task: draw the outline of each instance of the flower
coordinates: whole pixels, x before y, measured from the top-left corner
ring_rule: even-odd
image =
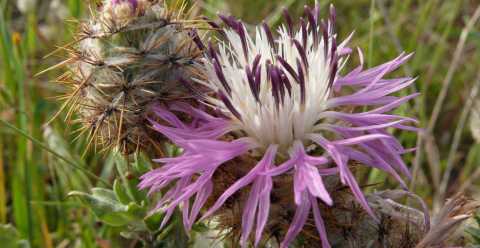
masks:
[[[130,154],[141,150],[150,154],[161,152],[157,144],[163,142],[162,136],[150,128],[146,117],[150,115],[150,106],[175,99],[186,99],[191,98],[188,90],[176,79],[181,75],[185,77],[201,74],[193,65],[202,62],[202,52],[196,45],[201,39],[196,28],[200,28],[203,23],[187,6],[186,1],[179,1],[174,5],[170,5],[163,1],[135,0],[104,0],[102,6],[87,19],[79,22],[79,29],[75,36],[75,41],[69,43],[64,50],[68,52],[66,60],[53,67],[63,67],[67,71],[59,76],[57,82],[65,87],[65,95],[60,98],[66,99],[60,111],[67,110],[67,119],[71,121],[72,113],[79,118],[73,121],[81,124],[78,134],[88,134],[88,147],[92,146],[99,147],[103,150],[117,149],[124,154]]]
[[[351,50],[346,45],[351,36],[339,45],[335,31],[335,8],[331,7],[328,21],[319,21],[319,6],[313,9],[305,7],[305,19],[300,19],[300,28],[295,31],[292,19],[285,10],[286,25],[280,26],[277,39],[266,24],[257,27],[254,37],[248,34],[244,24],[232,17],[219,16],[227,26],[222,32],[226,41],[216,49],[210,44],[204,66],[207,76],[203,78],[193,78],[189,84],[198,85],[216,94],[202,94],[201,101],[219,113],[219,117],[214,117],[202,111],[190,109],[193,118],[205,124],[192,126],[181,122],[165,109],[158,109],[160,117],[168,115],[168,125],[153,123],[154,128],[184,150],[184,154],[175,158],[156,159],[165,165],[144,175],[140,186],[154,192],[168,185],[175,185],[164,195],[156,209],[163,209],[170,213],[180,204],[184,213],[186,228],[189,229],[212,190],[212,176],[219,167],[239,156],[252,156],[259,162],[225,191],[202,217],[210,217],[235,193],[250,185],[250,193],[243,207],[241,241],[242,247],[246,247],[252,230],[255,225],[255,247],[260,243],[269,215],[272,181],[277,177],[293,177],[293,189],[296,211],[281,246],[286,248],[302,230],[311,211],[323,246],[330,247],[317,200],[331,206],[334,202],[323,182],[322,176],[338,174],[342,183],[348,186],[356,199],[372,217],[376,219],[348,165],[349,161],[357,161],[364,165],[380,169],[392,175],[406,188],[400,174],[410,177],[410,173],[401,156],[410,150],[405,149],[387,129],[391,128],[414,131],[419,129],[405,124],[418,122],[412,119],[387,113],[418,95],[416,94],[400,97],[391,95],[413,84],[414,79],[408,77],[385,79],[385,75],[393,71],[411,57],[403,53],[394,60],[364,71],[362,55],[360,51],[361,65],[343,76],[339,72],[343,69]],[[194,196],[193,207],[189,210],[190,199]]]

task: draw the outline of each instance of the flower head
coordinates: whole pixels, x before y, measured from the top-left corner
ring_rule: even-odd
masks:
[[[117,149],[126,154],[141,150],[151,153],[160,153],[157,144],[163,140],[161,135],[151,129],[147,120],[152,105],[177,99],[184,99],[192,98],[188,90],[177,79],[181,76],[188,77],[202,73],[193,65],[202,63],[202,51],[195,45],[200,39],[195,27],[201,27],[203,22],[188,8],[185,1],[176,1],[177,5],[170,5],[162,1],[136,0],[104,0],[102,8],[87,19],[81,21],[74,41],[67,46],[68,58],[59,64],[66,67],[67,71],[58,78],[58,82],[65,86],[65,102],[62,109],[68,109],[68,120],[74,112],[78,118],[76,121],[83,125],[78,133],[86,133],[89,137],[89,145],[98,145],[103,149]]]
[[[177,121],[170,121],[170,126],[154,124],[155,129],[168,137],[185,151],[181,157],[160,159],[164,166],[143,176],[142,187],[149,188],[153,192],[175,182],[175,186],[161,200],[159,207],[168,211],[182,203],[184,212],[189,213],[189,199],[195,195],[194,206],[186,223],[189,228],[211,190],[212,176],[219,167],[239,156],[248,156],[256,158],[258,162],[244,175],[223,192],[205,214],[204,218],[213,215],[235,193],[249,186],[250,192],[243,208],[241,240],[242,246],[246,246],[252,230],[255,225],[255,246],[260,242],[264,229],[268,222],[272,181],[279,177],[293,177],[293,199],[296,210],[281,246],[286,248],[302,230],[311,211],[324,248],[330,247],[318,204],[318,199],[328,206],[333,204],[332,198],[323,182],[323,176],[338,174],[342,183],[348,186],[357,200],[372,217],[377,218],[367,202],[349,167],[349,161],[356,161],[366,166],[374,167],[390,173],[404,186],[400,174],[411,176],[401,157],[407,151],[386,129],[391,128],[416,131],[415,127],[404,125],[417,120],[387,113],[417,95],[400,97],[391,95],[413,84],[414,78],[383,79],[386,74],[395,70],[411,56],[403,54],[391,61],[368,70],[363,70],[363,64],[349,73],[340,74],[351,51],[347,46],[348,39],[339,44],[335,32],[335,9],[331,7],[329,21],[321,21],[318,16],[318,8],[312,9],[305,7],[305,19],[300,20],[299,28],[295,29],[291,17],[285,12],[286,24],[279,28],[277,39],[266,24],[257,27],[254,37],[249,35],[243,23],[232,17],[219,16],[227,26],[222,32],[226,41],[216,49],[210,44],[204,67],[207,76],[203,78],[193,78],[192,81],[215,94],[202,95],[202,102],[219,112],[221,117],[213,117],[197,111],[194,116],[206,123],[193,128]]]

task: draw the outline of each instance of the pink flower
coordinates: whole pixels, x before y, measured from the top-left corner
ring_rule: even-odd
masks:
[[[349,39],[339,44],[335,32],[335,9],[331,8],[329,21],[319,21],[317,9],[305,8],[305,19],[300,19],[300,28],[295,30],[290,16],[285,12],[286,25],[279,28],[276,39],[266,24],[256,28],[255,36],[249,36],[243,24],[232,17],[220,16],[227,27],[222,32],[226,41],[216,49],[210,45],[203,69],[207,72],[207,79],[192,78],[190,84],[197,84],[217,94],[201,96],[203,103],[222,113],[217,118],[192,107],[174,108],[195,117],[197,125],[189,125],[180,121],[170,112],[164,109],[158,109],[160,117],[169,122],[169,126],[153,123],[153,127],[185,151],[180,157],[159,159],[163,166],[144,175],[140,186],[154,192],[174,184],[158,204],[157,209],[164,209],[169,217],[175,207],[182,205],[186,229],[190,228],[212,190],[212,176],[217,168],[236,157],[247,154],[257,157],[259,162],[244,176],[224,191],[213,206],[204,214],[203,218],[211,216],[237,191],[250,185],[250,193],[243,211],[241,246],[246,247],[251,233],[255,225],[255,246],[260,241],[269,216],[270,194],[273,186],[272,181],[277,176],[293,176],[293,194],[297,209],[281,246],[286,248],[302,230],[311,211],[323,246],[330,247],[318,204],[318,199],[331,207],[333,201],[322,180],[325,175],[339,174],[342,183],[349,187],[357,200],[372,217],[376,219],[348,165],[348,161],[357,161],[364,165],[380,169],[390,174],[406,187],[400,174],[410,177],[410,173],[401,156],[408,152],[387,129],[392,128],[403,130],[419,131],[414,127],[405,124],[418,122],[410,118],[387,113],[418,95],[399,97],[391,95],[413,84],[414,80],[408,77],[385,79],[385,75],[395,70],[411,56],[403,54],[391,61],[367,70],[363,70],[363,60],[359,67],[343,76],[340,74],[351,51],[346,45]],[[222,138],[227,134],[236,138],[230,142]],[[188,204],[194,195],[193,205],[190,209]]]

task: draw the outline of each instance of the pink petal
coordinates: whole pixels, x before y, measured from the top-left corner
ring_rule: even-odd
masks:
[[[302,197],[301,203],[297,208],[295,214],[285,237],[280,246],[280,248],[288,248],[288,246],[300,232],[305,224],[306,223],[311,205],[310,201],[306,195],[306,191]]]

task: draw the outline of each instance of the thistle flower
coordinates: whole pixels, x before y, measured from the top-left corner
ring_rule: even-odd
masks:
[[[69,58],[59,65],[66,65],[68,71],[57,80],[67,87],[66,101],[62,109],[69,108],[67,119],[73,113],[77,113],[82,127],[81,132],[87,132],[94,142],[104,148],[118,147],[125,154],[141,149],[154,149],[158,140],[148,127],[146,119],[151,104],[166,101],[189,98],[188,91],[177,81],[180,75],[189,77],[200,73],[194,65],[198,63],[202,53],[195,44],[195,39],[200,39],[195,28],[200,24],[200,20],[191,15],[185,2],[180,0],[168,5],[162,1],[132,0],[106,0],[96,13],[87,21],[80,22],[80,30],[74,42],[65,48],[69,54]]]
[[[284,11],[286,24],[280,27],[277,39],[266,24],[257,27],[254,37],[248,34],[244,24],[232,17],[220,16],[227,27],[221,31],[226,40],[216,49],[210,44],[204,66],[206,77],[194,77],[187,85],[198,85],[215,93],[200,95],[202,102],[219,112],[218,118],[199,110],[182,108],[181,112],[190,112],[195,121],[188,126],[164,108],[156,107],[158,117],[167,121],[168,125],[153,122],[153,127],[184,150],[181,157],[157,159],[163,166],[143,176],[141,186],[153,193],[169,185],[174,185],[162,198],[155,209],[167,211],[167,221],[174,208],[181,205],[184,215],[185,227],[189,229],[215,187],[212,180],[214,174],[222,173],[221,168],[241,157],[248,157],[257,163],[237,163],[230,169],[246,172],[224,191],[203,215],[203,219],[213,215],[235,194],[249,188],[248,196],[243,206],[240,244],[245,248],[255,225],[254,246],[258,245],[268,224],[272,194],[287,179],[293,180],[293,200],[296,210],[281,245],[286,248],[302,230],[311,212],[323,247],[330,247],[318,200],[330,207],[333,203],[332,196],[324,183],[325,175],[339,175],[340,181],[349,188],[359,203],[373,218],[377,218],[367,202],[348,164],[354,161],[363,165],[380,169],[390,174],[405,186],[400,174],[410,177],[410,173],[401,156],[410,150],[404,149],[394,136],[388,132],[389,128],[418,131],[407,123],[416,123],[415,119],[387,113],[418,95],[414,94],[402,97],[391,95],[413,84],[414,79],[408,77],[385,79],[385,75],[395,70],[411,56],[402,54],[391,61],[367,70],[363,70],[363,59],[360,66],[346,74],[340,74],[351,51],[347,46],[348,39],[339,44],[335,32],[335,9],[331,7],[328,21],[320,21],[318,5],[314,10],[305,6],[305,19],[300,20],[299,28],[295,30],[292,18]],[[193,207],[189,207],[193,197]]]

